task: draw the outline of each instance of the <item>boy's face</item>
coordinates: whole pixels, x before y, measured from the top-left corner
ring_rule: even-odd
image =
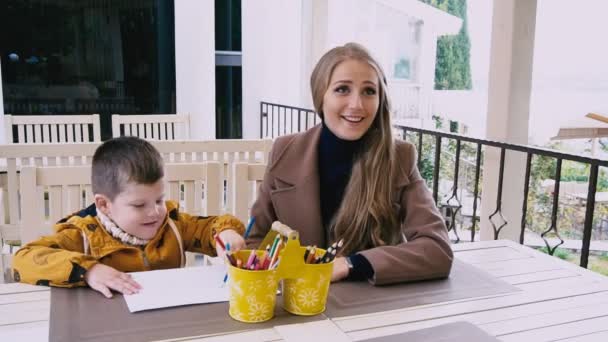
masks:
[[[119,228],[132,235],[142,239],[149,239],[153,238],[163,222],[166,212],[166,208],[164,200],[164,181],[161,179],[153,184],[139,184],[132,182],[128,183],[123,190],[115,197],[113,201],[110,201],[102,195],[95,195],[97,207],[103,211],[108,217],[114,221]]]

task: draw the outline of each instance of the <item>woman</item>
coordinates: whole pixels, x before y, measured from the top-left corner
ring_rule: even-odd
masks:
[[[416,166],[416,154],[414,145],[393,139],[385,76],[379,65],[361,45],[351,43],[330,50],[320,59],[311,76],[311,88],[315,110],[322,119],[322,123],[302,133],[279,137],[274,143],[265,176],[251,214],[256,220],[247,244],[256,244],[265,236],[273,221],[278,220],[298,231],[302,245],[316,245],[325,248],[335,241],[344,240],[344,245],[334,263],[332,282],[344,279],[367,280],[378,285],[400,282],[447,277],[450,271],[453,257],[445,225]]]

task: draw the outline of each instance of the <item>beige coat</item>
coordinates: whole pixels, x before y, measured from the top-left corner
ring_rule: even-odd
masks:
[[[416,150],[412,144],[402,141],[396,141],[398,163],[400,167],[396,174],[394,185],[393,200],[394,207],[402,224],[402,231],[407,241],[397,245],[378,247],[359,252],[369,260],[375,272],[373,281],[376,285],[448,277],[451,268],[453,256],[445,224],[435,204],[429,191],[416,166]],[[318,148],[321,126],[317,125],[306,132],[280,137],[274,142],[265,176],[260,188],[258,197],[252,208],[252,215],[256,220],[248,240],[248,244],[257,246],[266,234],[273,221],[278,220],[298,231],[302,245],[327,246],[326,232],[322,224],[320,205],[318,161]]]

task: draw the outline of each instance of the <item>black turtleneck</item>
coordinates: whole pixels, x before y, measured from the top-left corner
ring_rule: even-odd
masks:
[[[319,150],[319,172],[322,222],[324,227],[328,227],[331,220],[337,211],[342,201],[343,196],[350,177],[354,160],[361,144],[361,140],[351,141],[341,139],[332,133],[327,126],[323,123],[320,137]]]
[[[325,229],[329,229],[329,225],[332,219],[340,207],[345,190],[350,178],[354,161],[362,145],[362,139],[354,141],[344,140],[336,136],[323,122],[320,138],[319,148],[319,179],[322,222]],[[349,257],[354,266],[349,275],[348,279],[355,280],[363,280],[372,278],[374,274],[373,268],[367,259],[362,254],[354,254]]]

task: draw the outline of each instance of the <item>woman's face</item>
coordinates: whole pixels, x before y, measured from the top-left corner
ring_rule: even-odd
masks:
[[[368,131],[376,116],[379,105],[379,80],[375,69],[365,62],[353,59],[349,59],[340,63],[335,67],[330,79],[329,85],[324,95],[322,109],[326,126],[338,137],[345,140],[358,140]]]

